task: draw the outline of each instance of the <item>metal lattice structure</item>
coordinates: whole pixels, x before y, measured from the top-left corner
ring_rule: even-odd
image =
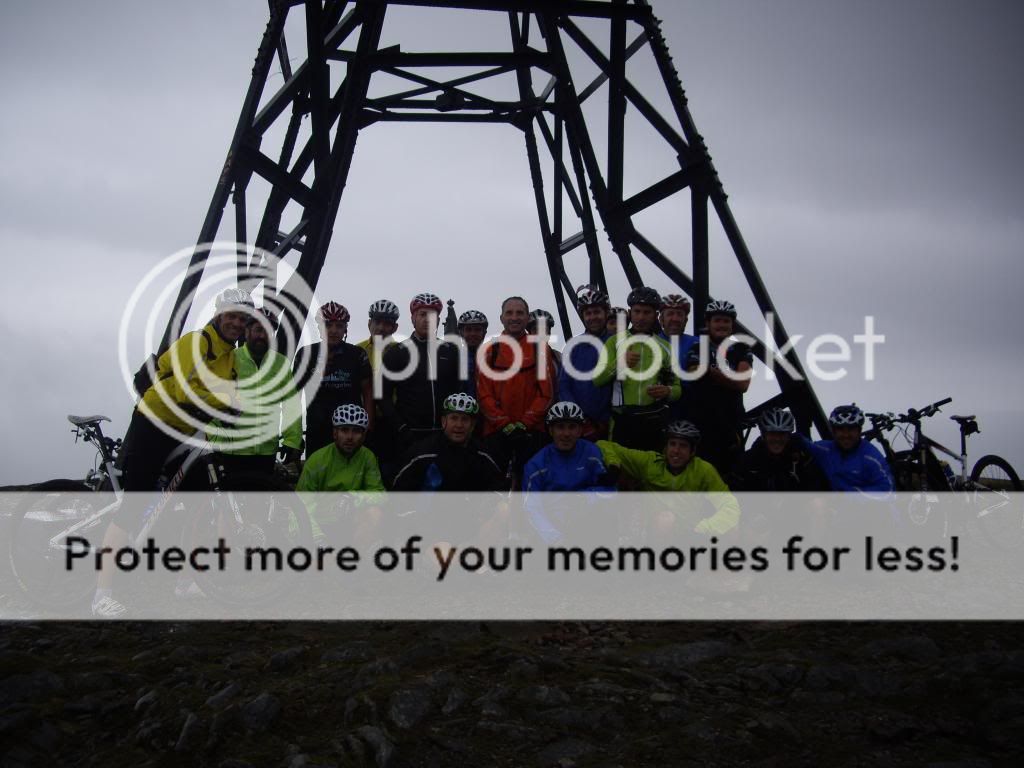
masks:
[[[636,258],[646,259],[693,299],[697,314],[712,295],[709,279],[709,215],[715,214],[762,315],[772,314],[775,349],[786,349],[788,336],[735,221],[703,138],[697,131],[659,23],[646,0],[454,0],[446,3],[423,0],[311,0],[292,2],[270,0],[270,18],[260,44],[237,126],[198,240],[200,244],[216,240],[229,202],[233,204],[236,242],[252,244],[282,258],[299,256],[295,275],[315,288],[323,266],[360,132],[382,122],[505,123],[523,132],[546,259],[558,314],[566,339],[571,335],[570,310],[579,282],[607,286],[600,248],[601,229],[632,288],[642,284]],[[394,6],[429,6],[435,10],[472,9],[506,16],[510,43],[502,50],[474,52],[413,52],[379,44],[387,12]],[[625,131],[627,108],[646,121],[676,160],[659,180],[627,196],[624,190]],[[635,221],[640,213],[686,194],[689,198],[689,273],[646,237]],[[805,429],[812,421],[822,435],[828,432],[827,420],[793,350],[783,356],[799,377],[775,366],[782,393],[763,405],[788,403]],[[628,78],[630,59],[647,48],[656,66],[660,101],[670,106],[661,110]],[[269,184],[258,231],[248,232],[248,188],[255,175]],[[293,67],[285,28],[290,16],[305,29],[305,57]],[[197,248],[191,265],[200,267],[180,288],[177,309],[191,301],[207,254]],[[583,105],[600,93],[608,98],[601,127],[589,122]],[[580,247],[586,251],[586,274],[570,280],[565,257]],[[167,325],[162,349],[180,334],[184,311]],[[572,63],[585,59],[596,75],[577,83]],[[284,83],[271,89],[267,76],[276,58]],[[380,93],[371,86],[375,78],[406,86]],[[504,79],[503,98],[486,91],[488,84]],[[764,361],[770,349],[759,341],[753,352]],[[607,151],[599,154],[594,138],[600,129]],[[254,265],[239,263],[239,285]],[[287,286],[264,286],[264,292],[289,291]],[[298,222],[282,230],[282,220]],[[758,336],[740,324],[736,330]],[[279,137],[272,151],[269,137]]]

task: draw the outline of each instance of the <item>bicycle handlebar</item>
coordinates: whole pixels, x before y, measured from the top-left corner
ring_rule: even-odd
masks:
[[[942,406],[952,402],[952,398],[948,397],[944,399],[931,404],[919,410],[913,408],[909,409],[907,413],[897,418],[898,421],[902,421],[909,423],[920,421],[920,419],[930,417],[936,414]]]
[[[904,414],[882,413],[866,413],[865,416],[871,420],[874,428],[878,430],[885,431],[893,428],[896,423],[914,424],[925,418],[930,417],[938,413],[941,407],[952,402],[952,398],[948,397],[919,409],[911,408]]]

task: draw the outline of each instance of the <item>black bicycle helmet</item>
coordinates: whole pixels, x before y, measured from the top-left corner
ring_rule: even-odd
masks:
[[[830,424],[834,426],[855,426],[862,427],[865,421],[865,417],[863,411],[853,403],[848,405],[841,405],[834,408],[829,417]]]
[[[632,290],[627,297],[627,304],[630,308],[636,305],[647,305],[652,307],[656,310],[661,308],[661,295],[654,289],[646,286],[642,286]]]

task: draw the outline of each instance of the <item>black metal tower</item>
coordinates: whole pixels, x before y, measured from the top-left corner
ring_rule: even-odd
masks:
[[[635,257],[644,257],[692,298],[697,316],[710,296],[708,214],[715,213],[762,314],[772,313],[775,349],[785,348],[788,337],[734,219],[705,143],[695,126],[667,46],[647,0],[355,0],[270,0],[270,16],[227,156],[197,242],[201,244],[216,240],[229,199],[234,207],[235,239],[282,257],[298,255],[296,275],[315,287],[323,266],[359,132],[381,121],[508,123],[523,132],[551,284],[565,337],[571,336],[570,311],[577,283],[606,284],[597,231],[600,225],[631,286],[642,284]],[[447,9],[472,9],[506,16],[510,43],[502,50],[475,52],[415,52],[379,45],[386,13],[392,6],[431,6],[440,14]],[[656,133],[675,160],[658,181],[627,196],[624,187],[624,141],[627,109],[633,109]],[[640,213],[678,195],[689,195],[690,243],[674,243],[672,251],[691,251],[689,274],[642,233],[635,220]],[[794,351],[783,356],[799,377],[775,366],[782,393],[768,402],[789,404],[802,425],[813,423],[823,435],[828,431],[826,418]],[[658,109],[626,75],[631,57],[648,47],[660,77],[658,97],[669,109]],[[175,312],[165,331],[162,349],[178,336],[207,254],[198,247],[191,262],[196,269],[180,288]],[[258,232],[247,232],[247,189],[255,174],[269,183]],[[599,92],[607,94],[607,109],[601,111],[606,153],[597,151],[595,122],[587,119],[583,104]],[[285,32],[290,14],[292,26],[304,27],[304,60],[293,68]],[[565,256],[581,246],[586,252],[587,275],[569,279]],[[400,91],[371,89],[374,74],[407,83]],[[276,56],[285,80],[279,88],[267,88],[268,74]],[[584,60],[596,75],[577,83],[573,64]],[[763,360],[772,352],[760,341],[753,351]],[[256,264],[239,263],[239,284]],[[263,292],[291,291],[287,286],[266,285]],[[551,170],[545,180],[542,150]],[[298,222],[282,231],[282,220]]]

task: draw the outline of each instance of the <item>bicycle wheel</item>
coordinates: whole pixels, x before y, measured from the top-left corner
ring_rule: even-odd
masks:
[[[91,566],[77,571],[66,569],[67,548],[59,539],[52,541],[74,524],[83,521],[103,508],[116,502],[116,498],[111,494],[93,492],[81,485],[78,491],[30,494],[14,512],[6,535],[3,555],[14,583],[20,592],[35,604],[48,609],[62,611],[79,606],[86,606],[95,588],[95,576]],[[105,530],[110,516],[104,515],[74,532],[73,536],[86,538],[96,545]]]
[[[974,502],[979,508],[976,517],[980,530],[994,547],[1005,550],[1017,550],[1024,544],[1024,497],[1011,495],[1022,490],[1021,480],[1008,462],[997,455],[987,455],[978,460],[971,472],[969,490],[974,490]]]
[[[226,483],[228,492],[210,496],[211,504],[195,511],[183,534],[183,546],[186,550],[201,547],[213,548],[222,541],[230,550],[226,568],[196,573],[195,580],[206,595],[220,604],[234,608],[246,608],[267,605],[280,600],[293,588],[301,574],[286,566],[280,569],[246,569],[247,552],[267,552],[267,562],[274,563],[279,552],[283,561],[291,550],[298,548],[312,551],[312,533],[310,520],[304,505],[289,485],[272,476],[238,473]],[[262,554],[250,558],[251,562],[262,563]]]

